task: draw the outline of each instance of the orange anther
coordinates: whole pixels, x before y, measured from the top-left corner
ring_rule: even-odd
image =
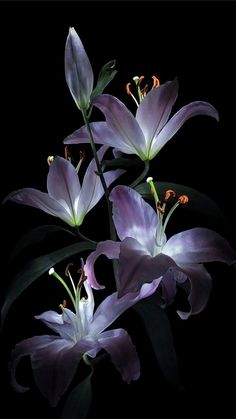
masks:
[[[85,274],[85,272],[83,268],[79,268],[77,272],[81,274],[80,277],[78,285],[80,288],[85,281],[86,281],[87,277]]]
[[[130,88],[131,83],[130,82],[126,84],[126,92],[129,96],[130,95],[132,94]]]
[[[152,76],[153,82],[153,84],[152,89],[156,88],[160,86],[160,82],[158,78],[156,76]]]
[[[72,263],[68,263],[65,270],[65,275],[68,276],[69,276],[69,272],[70,268],[75,264]]]
[[[178,200],[180,203],[180,204],[184,204],[188,203],[189,199],[187,195],[181,195]]]
[[[165,201],[168,201],[170,197],[176,197],[176,195],[175,191],[174,191],[170,189],[166,191],[165,194]]]
[[[164,214],[164,210],[159,202],[157,205],[157,210],[162,214]]]
[[[145,97],[147,93],[148,89],[148,85],[147,83],[143,89],[141,89],[141,93],[143,97]]]
[[[142,81],[145,77],[144,76],[140,76],[138,80],[137,84],[139,87]]]

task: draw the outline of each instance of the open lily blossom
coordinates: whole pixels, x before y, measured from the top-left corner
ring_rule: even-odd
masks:
[[[79,37],[74,28],[70,28],[65,47],[65,75],[67,84],[72,95],[77,105],[80,110],[87,110],[90,104],[90,97],[93,89],[94,77],[92,68],[89,59],[82,43]]]
[[[236,254],[227,241],[217,233],[205,228],[195,228],[178,233],[167,240],[165,230],[168,220],[168,214],[166,218],[167,222],[163,222],[162,215],[157,214],[151,206],[143,200],[137,192],[127,186],[117,186],[112,190],[110,198],[113,203],[113,217],[117,232],[121,242],[115,242],[107,241],[99,243],[96,250],[90,254],[86,261],[85,270],[88,280],[96,288],[100,287],[96,279],[94,271],[94,264],[98,256],[103,254],[112,259],[119,259],[119,287],[118,291],[120,298],[127,293],[138,292],[144,283],[148,283],[160,277],[163,288],[163,296],[168,304],[173,301],[176,291],[176,282],[182,285],[188,294],[188,300],[191,307],[189,312],[177,311],[181,318],[186,319],[191,314],[197,314],[205,307],[209,297],[211,288],[211,277],[202,263],[217,261],[232,264],[236,261]]]
[[[17,391],[23,392],[29,389],[18,384],[15,377],[17,366],[22,357],[29,355],[31,360],[35,381],[40,391],[50,402],[52,406],[56,406],[60,398],[68,388],[76,372],[78,365],[84,354],[94,358],[100,350],[104,349],[109,354],[114,365],[120,373],[124,381],[129,383],[133,380],[137,380],[140,375],[140,362],[135,348],[128,333],[123,329],[111,329],[104,331],[119,316],[126,310],[141,299],[146,298],[154,292],[158,285],[158,281],[143,285],[138,293],[126,295],[119,299],[115,292],[102,301],[94,313],[94,299],[91,287],[86,280],[84,285],[87,296],[76,300],[75,312],[61,305],[62,314],[52,311],[45,312],[35,317],[43,322],[58,335],[45,335],[32,337],[17,344],[12,353],[12,384]]]
[[[218,120],[219,118],[217,110],[209,103],[202,101],[195,101],[183,107],[169,119],[172,108],[176,100],[178,92],[178,80],[173,80],[153,89],[148,93],[144,97],[137,109],[135,117],[120,100],[113,96],[108,94],[103,94],[96,97],[91,103],[101,110],[105,114],[106,122],[94,122],[90,124],[95,143],[104,144],[113,147],[127,154],[137,154],[143,161],[153,159],[157,154],[189,118],[198,115],[205,115],[210,116]],[[64,144],[73,144],[89,142],[88,134],[85,125],[64,139]]]
[[[94,207],[104,194],[104,190],[100,178],[96,173],[96,169],[95,159],[92,159],[87,169],[81,186],[76,169],[68,160],[57,156],[51,163],[47,179],[47,184],[48,194],[32,188],[24,188],[11,193],[4,199],[4,203],[9,200],[18,203],[38,208],[49,214],[61,219],[72,227],[81,225],[86,214]],[[104,174],[105,181],[108,186],[121,175],[125,171],[117,169]],[[98,157],[101,161],[107,149],[104,145],[98,152]]]

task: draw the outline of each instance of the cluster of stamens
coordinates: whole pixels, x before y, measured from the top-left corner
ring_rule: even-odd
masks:
[[[126,90],[127,94],[131,96],[135,102],[138,107],[139,105],[146,95],[149,89],[149,87],[147,83],[143,88],[141,88],[141,84],[145,77],[143,76],[137,77],[139,76],[136,76],[132,78],[135,83],[136,89],[137,90],[138,100],[137,100],[135,96],[132,92],[130,86],[131,86],[131,82],[127,83],[126,86]],[[153,83],[152,84],[151,90],[160,86],[160,82],[158,78],[156,76],[152,76]]]

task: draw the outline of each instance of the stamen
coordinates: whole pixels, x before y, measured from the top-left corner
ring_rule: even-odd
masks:
[[[78,173],[81,166],[84,160],[86,155],[84,151],[80,151],[80,158],[79,162],[76,167],[76,169],[77,173]]]
[[[68,146],[65,146],[64,151],[66,161],[67,160],[71,162],[71,156],[72,158],[70,150]]]
[[[86,281],[87,277],[83,268],[84,267],[80,268],[79,268],[77,272],[81,274],[80,277],[78,284],[78,287],[81,288],[81,287],[85,281]]]
[[[172,198],[176,197],[176,195],[175,191],[174,191],[170,189],[166,191],[165,194],[165,201],[168,201],[170,197],[174,197]]]
[[[163,208],[162,206],[160,202],[159,202],[157,206],[157,210],[162,214],[164,214],[165,210],[164,206]]]
[[[130,82],[126,84],[126,92],[128,95],[132,95],[130,88],[131,84]]]
[[[187,195],[181,195],[178,200],[180,204],[185,204],[189,202],[189,199]]]
[[[67,292],[72,302],[75,309],[76,311],[76,303],[75,299],[72,294],[71,291],[63,279],[63,278],[60,277],[55,271],[53,267],[49,270],[49,274],[50,276],[52,275],[57,279],[58,279],[61,284],[63,285]]]
[[[147,93],[148,89],[148,85],[147,83],[143,89],[141,89],[141,93],[143,97],[145,97]]]
[[[59,304],[59,308],[63,311],[64,308],[66,308],[67,304],[66,300],[64,299],[62,303],[63,304]]]
[[[144,76],[140,76],[138,79],[137,84],[136,82],[137,86],[141,86],[140,85],[142,81],[142,79],[143,81],[145,77]]]
[[[156,207],[156,208],[158,207],[159,199],[158,195],[156,191],[155,185],[154,184],[153,179],[152,177],[148,177],[146,180],[146,181],[149,185],[150,186],[151,194],[153,195]]]
[[[65,274],[68,278],[70,271],[69,273],[69,269],[73,266],[74,266],[74,263],[68,263],[65,269]]]
[[[153,82],[153,84],[152,89],[156,88],[160,86],[160,82],[158,78],[156,76],[152,76]]]
[[[52,161],[53,163],[54,157],[54,156],[48,156],[47,158],[47,162],[50,168]]]

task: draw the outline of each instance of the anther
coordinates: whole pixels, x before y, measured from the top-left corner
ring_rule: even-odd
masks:
[[[69,161],[71,161],[71,153],[68,146],[65,146],[64,151],[65,159]]]
[[[170,197],[176,197],[176,195],[175,191],[174,191],[171,189],[170,189],[166,191],[165,194],[165,201],[168,201]]]
[[[54,157],[55,156],[48,156],[47,158],[47,162],[50,167],[52,162],[53,162],[54,158]]]
[[[80,277],[78,284],[79,289],[80,288],[86,280],[87,279],[87,275],[86,277],[85,272],[83,268],[79,268],[77,272],[81,274]]]
[[[187,195],[181,195],[178,200],[180,204],[185,204],[189,202],[189,199]]]
[[[165,210],[164,209],[159,202],[157,205],[157,210],[162,214],[164,214]]]
[[[152,89],[156,88],[160,86],[160,82],[158,78],[156,76],[152,76],[153,82],[153,84]]]
[[[132,94],[130,89],[131,83],[130,82],[126,84],[126,92],[129,96],[130,95]]]
[[[72,263],[68,263],[65,269],[65,274],[68,278],[69,275],[69,272],[70,268],[75,264]]]

